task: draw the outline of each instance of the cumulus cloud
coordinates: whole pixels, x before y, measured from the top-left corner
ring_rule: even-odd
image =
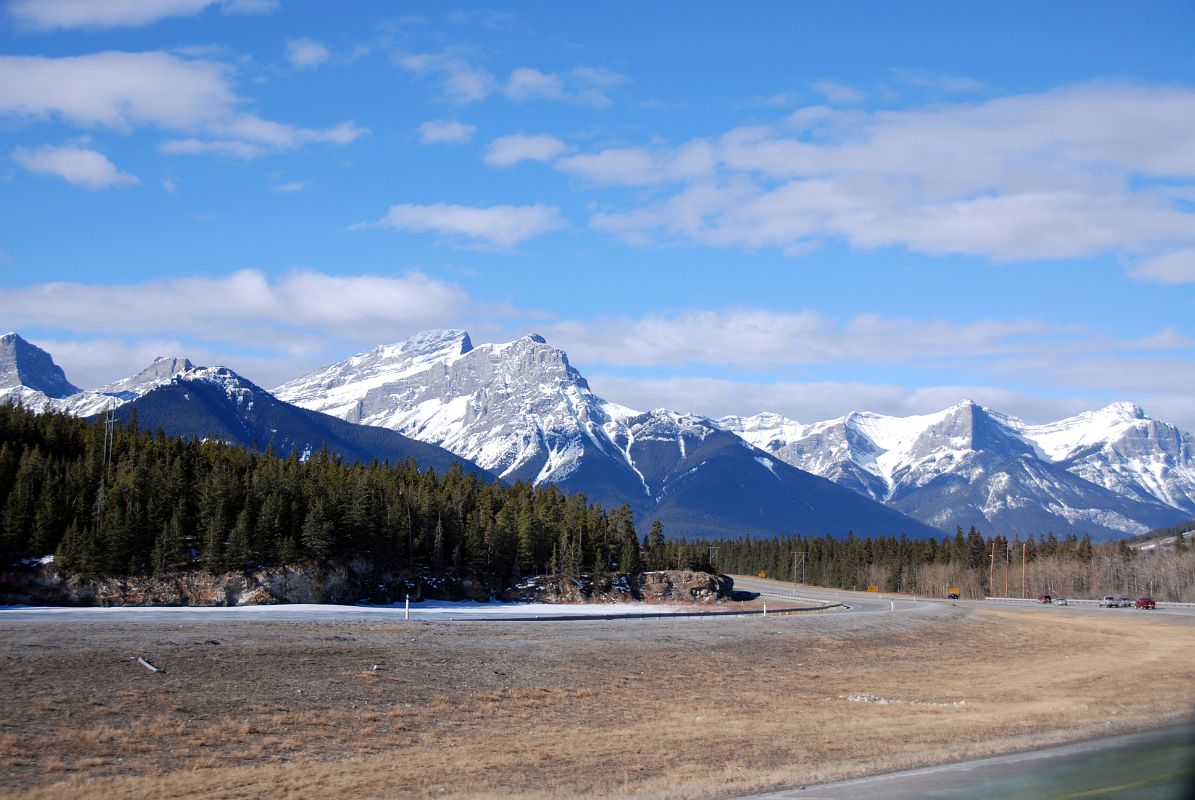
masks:
[[[544,100],[603,109],[611,105],[610,91],[628,80],[624,75],[602,68],[578,67],[560,72],[547,72],[527,66],[514,68],[503,82],[489,71],[473,62],[467,53],[446,50],[441,52],[397,53],[392,60],[399,67],[438,86],[443,100],[455,104],[469,104],[482,101],[497,93],[519,103]]]
[[[841,321],[816,311],[778,312],[756,309],[693,310],[671,315],[650,315],[639,318],[609,318],[583,322],[563,322],[546,329],[566,350],[580,360],[619,366],[677,366],[691,364],[748,366],[853,363],[880,364],[920,363],[1022,352],[1026,341],[1040,342],[1059,331],[1038,321],[983,320],[967,323],[897,318],[868,314]]]
[[[634,408],[662,406],[716,416],[774,411],[806,422],[836,417],[856,409],[903,415],[939,410],[966,397],[1034,422],[1048,421],[1117,400],[1136,401],[1173,424],[1195,426],[1195,410],[1174,401],[1184,387],[1195,387],[1195,363],[1190,358],[1195,342],[1171,327],[1137,338],[1112,338],[1085,328],[1025,320],[979,320],[965,323],[867,315],[838,320],[816,311],[781,313],[757,309],[693,310],[676,314],[559,322],[540,329],[590,375],[591,386],[601,395]],[[774,380],[776,373],[807,373],[809,368],[887,376],[900,375],[911,366],[930,376],[921,388],[879,382]],[[649,368],[658,376],[647,379],[593,370],[592,365],[616,370]],[[704,367],[735,370],[742,378],[693,376]],[[1042,387],[1034,394],[1003,388],[1021,385]],[[935,385],[932,376],[936,371],[949,379]],[[768,380],[751,380],[754,374],[768,375]]]
[[[692,181],[712,176],[717,168],[716,152],[712,144],[704,140],[694,140],[679,147],[665,150],[650,150],[639,147],[615,147],[588,154],[580,154],[560,159],[554,164],[557,170],[603,186],[648,186],[667,182]]]
[[[825,97],[829,102],[833,103],[849,105],[860,103],[867,99],[867,93],[843,83],[832,81],[818,81],[811,84],[810,88]]]
[[[408,330],[440,325],[462,313],[468,299],[462,289],[415,271],[396,276],[372,275],[340,276],[300,270],[273,279],[256,270],[243,270],[227,276],[178,278],[123,285],[97,285],[69,282],[42,283],[26,287],[0,289],[0,315],[14,328],[35,326],[85,334],[193,336],[204,340],[241,344],[252,341],[263,346],[283,346],[287,339],[297,336],[371,342],[389,340],[393,329]]]
[[[397,55],[394,60],[398,66],[420,77],[437,83],[446,101],[458,104],[471,104],[485,99],[496,89],[497,81],[489,72],[473,65],[459,56],[449,53],[409,53]]]
[[[19,25],[25,28],[40,31],[81,28],[103,29],[121,27],[142,27],[171,17],[193,16],[210,7],[218,7],[226,13],[268,13],[280,7],[276,0],[15,0],[9,5],[8,14]]]
[[[944,409],[964,399],[972,399],[983,405],[1021,418],[1034,424],[1065,418],[1100,405],[1103,401],[1096,396],[1046,397],[984,385],[950,384],[922,387],[911,387],[898,384],[842,381],[795,381],[759,382],[706,377],[687,377],[637,378],[601,373],[587,376],[591,387],[599,396],[635,409],[662,407],[716,418],[729,415],[748,416],[765,412],[777,413],[805,424],[841,417],[852,411],[866,411],[895,416],[925,414]]]
[[[451,144],[464,143],[470,140],[477,130],[474,126],[453,120],[434,120],[423,123],[419,128],[420,142],[424,144]]]
[[[926,254],[962,253],[1000,261],[1071,258],[1112,253],[1132,258],[1142,278],[1183,273],[1180,254],[1195,244],[1195,216],[1181,200],[1195,185],[1195,152],[1186,133],[1195,114],[1195,90],[1122,83],[1091,83],[1039,93],[907,111],[863,111],[814,106],[799,109],[778,125],[737,128],[724,133],[677,190],[648,206],[596,213],[591,223],[637,243],[677,239],[720,246],[773,247],[800,253],[834,238],[864,250],[895,245]],[[663,184],[679,173],[670,166],[680,149],[625,147],[572,155],[556,166],[601,186]]]
[[[308,129],[268,120],[242,110],[244,102],[233,89],[231,68],[217,61],[184,58],[164,52],[105,52],[83,56],[52,58],[33,56],[0,56],[0,114],[30,119],[55,118],[83,128],[103,127],[123,131],[145,126],[187,135],[166,148],[167,152],[188,153],[214,152],[250,157],[318,142],[345,145],[367,132],[348,121],[326,129]]]
[[[391,206],[386,215],[376,222],[357,227],[383,227],[419,233],[436,233],[468,239],[479,245],[495,247],[511,247],[526,240],[563,227],[566,224],[557,207],[540,205],[513,206],[507,205],[480,207],[438,203],[425,205],[403,204]]]
[[[1144,281],[1172,285],[1195,283],[1195,247],[1175,251],[1141,261],[1131,265],[1129,270],[1132,277]]]
[[[509,166],[525,161],[550,161],[566,150],[566,144],[558,138],[548,135],[534,135],[516,134],[497,138],[490,143],[484,157],[485,162],[493,166]]]
[[[11,155],[15,161],[29,172],[58,176],[72,184],[94,190],[104,188],[124,187],[139,184],[137,176],[120,170],[103,154],[88,148],[73,146],[44,146],[36,149],[16,148]]]
[[[331,56],[331,52],[324,44],[309,38],[301,38],[288,41],[286,50],[287,58],[292,68],[301,70],[315,68],[327,61]]]
[[[606,69],[586,67],[579,67],[560,73],[545,72],[531,67],[522,67],[512,70],[503,89],[504,94],[510,99],[519,102],[546,100],[588,106],[602,110],[612,104],[608,91],[627,81],[625,76]]]

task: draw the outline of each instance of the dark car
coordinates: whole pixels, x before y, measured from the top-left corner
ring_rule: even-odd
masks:
[[[1141,597],[1136,600],[1135,607],[1139,609],[1156,609],[1156,603],[1152,598],[1146,597]]]
[[[1048,594],[1044,594],[1039,597],[1039,602],[1045,604],[1052,604],[1052,596]]]

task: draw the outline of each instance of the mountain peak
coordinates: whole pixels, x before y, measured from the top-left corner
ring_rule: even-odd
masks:
[[[537,333],[531,333],[524,337],[526,339],[539,344],[547,344],[547,340],[541,335]]]
[[[53,360],[49,353],[32,344],[13,331],[0,338],[0,388],[11,388],[22,386],[41,392],[50,398],[61,399],[79,393],[80,389],[69,382],[61,368]]]
[[[1113,402],[1096,412],[1125,419],[1147,419],[1144,409],[1134,403],[1127,401]]]
[[[467,332],[459,329],[438,329],[418,333],[401,343],[398,350],[404,355],[415,359],[431,357],[464,355],[474,348]]]

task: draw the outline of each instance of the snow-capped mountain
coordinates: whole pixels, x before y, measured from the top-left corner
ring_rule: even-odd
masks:
[[[423,468],[431,467],[441,473],[455,463],[490,480],[490,474],[439,447],[415,441],[396,432],[351,424],[337,418],[303,409],[278,400],[274,396],[226,367],[195,367],[188,364],[164,382],[151,385],[149,390],[121,405],[115,412],[118,419],[126,422],[135,411],[139,426],[147,430],[161,429],[170,436],[212,439],[261,450],[271,446],[278,455],[287,456],[294,452],[305,458],[322,448],[349,461],[388,461],[393,464],[413,459]],[[160,373],[174,367],[155,361]],[[129,385],[148,386],[147,382]]]
[[[1164,422],[1150,418],[1140,407],[1130,403],[1115,403],[1101,409],[1045,425],[1018,427],[1022,435],[1036,446],[1043,455],[1073,473],[1120,494],[1144,500],[1156,500],[1195,516],[1195,442],[1190,434]]]
[[[442,472],[455,463],[490,480],[493,476],[473,464],[441,448],[420,442],[392,431],[350,424],[340,419],[302,409],[280,401],[256,385],[224,367],[197,367],[183,358],[158,358],[137,375],[85,392],[72,385],[49,354],[13,333],[0,338],[0,402],[17,402],[34,409],[46,409],[87,417],[114,408],[117,418],[127,422],[135,409],[140,427],[149,430],[160,429],[173,436],[207,438],[258,449],[270,446],[282,457],[296,451],[304,456],[327,446],[329,452],[351,461],[388,461],[396,463],[413,459],[421,466]]]
[[[674,534],[726,533],[794,531],[893,533],[927,536],[931,529],[767,455],[703,418],[662,409],[640,413],[597,397],[563,353],[535,334],[508,343],[474,346],[464,330],[426,332],[401,343],[379,347],[309,374],[273,390],[279,399],[366,425],[385,427],[454,452],[507,479],[559,485],[565,491],[581,491],[605,505],[631,504],[645,519],[661,518]]]
[[[79,416],[90,416],[126,403],[169,381],[181,372],[193,367],[187,359],[160,357],[138,374],[92,390],[82,390],[70,383],[61,368],[53,360],[50,354],[13,333],[0,337],[0,402],[17,401],[30,408],[46,408]]]
[[[53,360],[49,353],[30,343],[17,334],[11,332],[0,337],[0,399],[7,401],[18,401],[31,407],[44,407],[45,403],[77,394],[82,391],[68,381],[63,371]]]
[[[1118,405],[1050,425],[1032,426],[967,401],[938,413],[900,418],[858,411],[838,419],[804,425],[774,414],[721,418],[718,424],[791,464],[829,478],[943,530],[975,524],[992,532],[1024,535],[1046,531],[1088,533],[1103,539],[1168,524],[1191,515],[1190,498],[1195,495],[1189,434],[1149,419],[1134,406]]]

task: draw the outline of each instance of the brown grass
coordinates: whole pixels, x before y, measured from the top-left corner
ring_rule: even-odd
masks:
[[[0,692],[0,792],[11,798],[59,798],[92,795],[152,798],[323,797],[704,797],[791,785],[1010,750],[1176,721],[1195,707],[1195,627],[1141,614],[1099,615],[950,609],[923,621],[902,615],[703,622],[462,625],[244,623],[207,630],[165,626],[56,626],[49,634],[25,628],[0,630],[0,655],[7,663]],[[143,653],[168,670],[151,675],[130,659]]]

